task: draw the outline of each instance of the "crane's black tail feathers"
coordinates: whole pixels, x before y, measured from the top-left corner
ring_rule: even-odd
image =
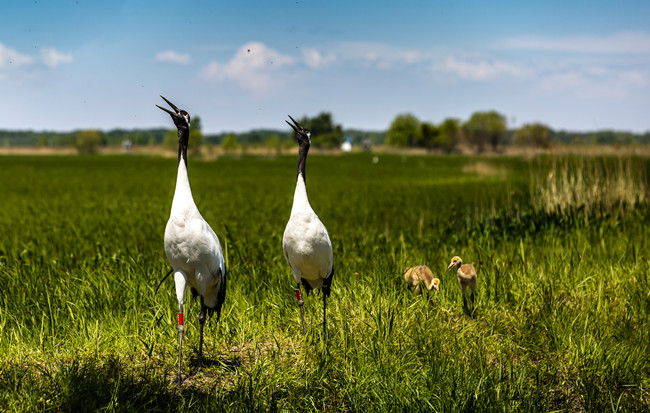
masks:
[[[333,266],[331,272],[329,276],[323,280],[323,285],[322,289],[323,293],[326,297],[330,297],[331,288],[331,284],[334,274],[334,268]]]
[[[212,309],[217,311],[217,321],[219,321],[221,313],[221,307],[225,301],[226,295],[227,271],[224,263],[224,271],[221,275],[221,280],[217,296],[217,305]]]
[[[162,284],[173,272],[174,270],[172,269],[164,276],[157,286],[155,290],[154,295],[155,295]]]
[[[325,296],[329,297],[331,290],[331,284],[334,274],[334,266],[332,269],[328,277],[323,280],[322,291]],[[313,288],[305,278],[301,278],[301,283],[305,290],[307,297],[313,289]]]
[[[311,286],[307,280],[303,278],[301,278],[301,283],[305,290],[306,295],[309,296],[309,295],[313,288]]]

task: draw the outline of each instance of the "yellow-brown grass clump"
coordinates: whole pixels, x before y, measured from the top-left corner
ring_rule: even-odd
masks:
[[[611,212],[615,210],[623,212],[631,211],[638,206],[648,203],[648,186],[644,171],[634,169],[632,158],[619,157],[617,162],[611,162],[611,158],[601,159],[586,157],[574,158],[568,157],[560,159],[553,159],[552,164],[548,173],[534,173],[532,181],[533,188],[532,193],[534,207],[541,211],[562,213],[582,209],[587,214],[599,214]]]

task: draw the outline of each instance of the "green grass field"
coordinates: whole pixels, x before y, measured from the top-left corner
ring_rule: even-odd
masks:
[[[190,158],[189,173],[196,204],[221,239],[229,270],[228,291],[220,323],[206,322],[207,375],[189,376],[180,390],[172,385],[177,354],[176,301],[171,279],[154,295],[156,284],[169,269],[163,249],[163,236],[175,185],[176,159],[120,156],[82,157],[0,157],[0,410],[5,411],[411,411],[650,411],[650,215],[647,186],[650,159],[537,159],[469,157],[408,157],[389,155],[352,154],[348,156],[311,156],[307,162],[307,184],[311,204],[328,229],[333,242],[336,273],[328,306],[328,332],[322,333],[322,302],[319,292],[304,300],[309,336],[303,337],[291,273],[282,255],[281,241],[292,203],[297,158],[223,158],[207,163]],[[453,254],[476,266],[479,275],[475,313],[465,315],[455,273],[445,270]],[[440,293],[414,297],[401,278],[404,266],[427,264],[442,281]],[[198,303],[187,300],[183,372],[191,373],[198,344]],[[588,207],[575,194],[617,179],[632,183],[624,200],[595,191],[587,193]]]

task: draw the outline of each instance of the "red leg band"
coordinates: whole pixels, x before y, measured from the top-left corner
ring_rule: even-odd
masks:
[[[301,297],[301,293],[300,289],[296,289],[295,292],[296,290],[296,294],[297,300],[301,300],[302,299]]]
[[[183,314],[184,313],[180,312],[178,314],[178,323],[179,325],[183,325]]]

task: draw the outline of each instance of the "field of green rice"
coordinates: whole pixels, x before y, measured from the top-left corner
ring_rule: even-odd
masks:
[[[311,205],[328,229],[333,244],[336,273],[328,306],[328,334],[322,332],[322,300],[318,292],[304,299],[308,334],[303,336],[291,272],[282,255],[282,235],[290,212],[296,176],[296,157],[226,157],[208,162],[189,156],[189,174],[196,205],[220,238],[229,270],[228,289],[221,320],[206,322],[205,353],[208,374],[192,375],[198,344],[198,302],[186,301],[183,373],[189,375],[180,389],[172,385],[177,357],[176,299],[171,279],[154,294],[157,283],[169,269],[163,248],[163,236],[175,186],[176,160],[136,156],[0,157],[0,411],[435,411],[568,411],[650,411],[650,215],[647,184],[650,159],[576,158],[439,157],[351,154],[343,156],[310,155],[307,161],[307,187]],[[454,254],[475,265],[479,277],[474,313],[465,314],[455,273],[445,269]],[[415,297],[406,287],[401,273],[406,266],[427,264],[442,281],[440,291]]]

